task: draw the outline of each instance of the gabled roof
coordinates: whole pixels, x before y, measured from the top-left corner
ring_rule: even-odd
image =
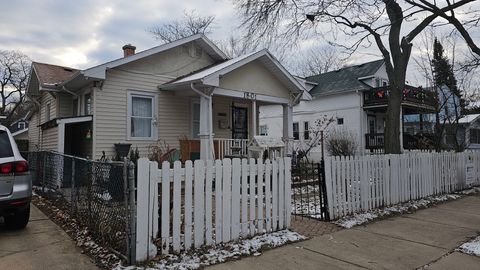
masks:
[[[32,66],[39,81],[39,85],[52,84],[60,84],[70,79],[78,70],[73,68],[63,66],[47,64],[46,63],[32,62]]]
[[[459,119],[458,123],[463,124],[469,124],[475,121],[480,118],[480,114],[468,114],[470,115],[466,115]]]
[[[123,57],[82,71],[81,73],[86,77],[91,77],[101,79],[105,79],[105,71],[110,68],[112,68],[132,62],[155,54],[180,46],[186,44],[190,42],[195,42],[211,56],[214,60],[219,61],[223,61],[229,58],[212,42],[202,34],[197,34],[158,46],[139,52],[127,57]]]
[[[256,60],[261,61],[265,66],[268,69],[283,83],[292,91],[298,93],[304,91],[305,88],[268,52],[269,51],[265,49],[259,51],[244,55],[209,67],[174,80],[161,86],[165,89],[172,88],[179,85],[187,85],[196,82],[200,82],[205,85],[218,86],[220,77],[238,68]]]
[[[370,88],[371,87],[364,83],[358,79],[371,77],[381,68],[384,63],[383,59],[344,68],[334,71],[312,76],[305,78],[309,81],[318,84],[309,91],[312,96],[333,94],[352,91],[353,90],[361,90]]]

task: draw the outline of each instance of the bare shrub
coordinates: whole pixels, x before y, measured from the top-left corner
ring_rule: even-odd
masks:
[[[358,142],[356,136],[351,131],[345,130],[332,130],[328,135],[326,141],[326,148],[331,156],[351,156],[355,155],[356,150],[358,146]]]

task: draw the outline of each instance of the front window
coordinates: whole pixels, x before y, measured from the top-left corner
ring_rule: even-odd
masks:
[[[480,144],[480,129],[470,129],[470,143],[473,144]]]
[[[154,95],[141,94],[129,93],[128,108],[128,118],[129,139],[155,139],[156,135],[155,110],[156,112],[156,99]]]
[[[299,140],[299,124],[298,122],[294,122],[293,125],[293,134],[294,140]]]
[[[50,121],[50,114],[51,108],[49,107],[51,107],[50,103],[47,103],[46,105],[45,114],[45,118],[46,122]]]
[[[90,115],[91,113],[91,94],[89,93],[90,94],[85,94],[84,99],[84,114],[86,115]]]
[[[23,122],[19,122],[18,125],[18,129],[21,130],[25,128],[25,123]]]
[[[260,125],[260,135],[263,136],[267,136],[268,134],[268,129],[267,125]]]
[[[309,122],[304,122],[304,140],[306,140],[310,139],[309,128]]]

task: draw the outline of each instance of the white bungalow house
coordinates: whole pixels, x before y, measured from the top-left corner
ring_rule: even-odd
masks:
[[[39,109],[31,116],[29,132],[31,149],[52,150],[68,154],[98,159],[105,155],[110,158],[115,155],[114,144],[130,144],[132,148],[138,147],[141,157],[149,154],[149,147],[161,140],[174,148],[181,150],[182,159],[203,159],[222,158],[228,154],[246,155],[246,142],[258,133],[258,110],[261,105],[278,105],[283,107],[282,120],[286,124],[275,136],[281,137],[288,143],[293,138],[292,109],[302,96],[304,88],[266,49],[231,60],[208,39],[202,35],[195,35],[136,53],[134,45],[123,46],[124,57],[83,70],[34,62],[26,94],[37,103]],[[237,147],[239,151],[234,154],[232,149]]]
[[[333,120],[328,129],[346,130],[352,133],[357,141],[359,154],[383,150],[385,119],[388,97],[388,78],[383,60],[378,60],[305,78],[305,87],[313,99],[305,100],[294,106],[293,113],[293,135],[297,146],[309,140],[312,127],[317,119],[327,118]],[[406,86],[403,93],[402,110],[402,119],[398,119],[407,126],[410,119],[414,114],[422,121],[424,115],[435,112],[435,93],[410,86]],[[260,108],[260,125],[261,133],[265,135],[277,134],[282,128],[282,110],[277,106],[266,106]],[[415,138],[425,132],[425,130],[418,130],[412,134],[408,134],[402,129],[400,136],[405,149],[416,148]],[[311,151],[311,159],[320,159],[320,146]]]

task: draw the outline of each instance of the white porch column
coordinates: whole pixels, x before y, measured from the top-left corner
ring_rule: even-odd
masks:
[[[213,160],[213,145],[210,141],[214,138],[210,129],[212,126],[212,117],[211,110],[212,106],[211,101],[212,101],[211,97],[201,95],[200,98],[200,128],[199,132],[200,144],[200,158],[203,160]]]
[[[252,126],[253,124],[252,131],[252,138],[257,135],[257,113],[256,100],[252,100]]]
[[[285,150],[284,156],[291,156],[293,151],[293,106],[289,104],[284,104],[282,105],[283,109],[283,139],[286,145]]]

